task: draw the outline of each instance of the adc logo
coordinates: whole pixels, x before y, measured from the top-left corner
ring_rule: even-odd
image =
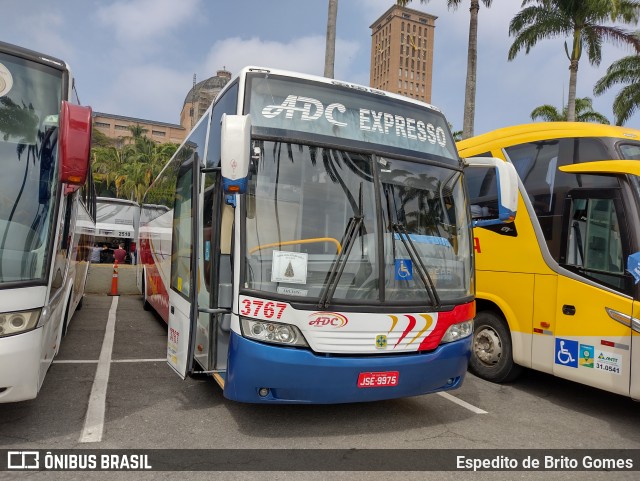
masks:
[[[300,112],[300,119],[304,121],[313,121],[319,119],[323,114],[327,121],[337,126],[346,126],[347,123],[338,121],[334,117],[334,111],[337,110],[342,113],[346,112],[346,108],[343,104],[337,103],[332,103],[325,108],[323,104],[318,100],[313,98],[294,95],[290,95],[279,105],[269,105],[263,108],[262,115],[267,118],[272,119],[286,111],[285,118],[289,119],[293,119],[294,112]]]
[[[32,469],[36,470],[39,469],[39,451],[8,451],[7,456],[7,469],[12,470],[10,469],[25,470]]]
[[[312,318],[309,322],[309,326],[323,327],[342,328],[348,324],[348,319],[343,315],[338,313],[330,312],[317,312],[310,315],[309,317]]]

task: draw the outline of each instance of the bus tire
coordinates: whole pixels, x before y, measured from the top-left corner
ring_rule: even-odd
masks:
[[[486,380],[498,383],[513,381],[521,372],[522,368],[513,362],[511,336],[506,321],[499,315],[492,311],[479,311],[474,321],[474,331],[469,369],[472,373]]]
[[[142,290],[143,304],[143,310],[148,311],[149,311],[153,308],[152,307],[148,301],[147,299],[146,292],[146,283],[144,277],[144,273],[143,271],[142,287],[141,285]]]
[[[65,311],[62,328],[61,337],[61,338],[66,336],[68,329],[69,320],[70,306],[72,298],[72,295],[70,295],[66,306]]]

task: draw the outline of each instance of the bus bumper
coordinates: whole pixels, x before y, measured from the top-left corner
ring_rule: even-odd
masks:
[[[250,403],[314,403],[323,404],[373,401],[406,397],[458,388],[464,379],[470,355],[472,335],[461,340],[439,346],[436,350],[420,354],[375,356],[329,356],[318,355],[308,350],[286,348],[254,342],[232,332],[229,350],[228,368],[224,388],[224,396],[232,400]],[[398,384],[394,386],[359,388],[357,384],[359,374],[365,372],[385,372],[398,371]],[[267,396],[260,396],[259,392],[263,387],[269,390]]]
[[[41,349],[42,335],[43,329],[39,328],[28,332],[11,336],[0,338],[0,403],[16,402],[35,398],[38,392],[40,364],[39,354]]]

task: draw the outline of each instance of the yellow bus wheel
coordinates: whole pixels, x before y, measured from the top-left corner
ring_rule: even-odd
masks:
[[[498,383],[511,381],[519,375],[522,368],[513,362],[511,339],[510,333],[505,320],[499,315],[492,311],[479,311],[474,321],[475,326],[469,370],[474,374],[484,379]]]

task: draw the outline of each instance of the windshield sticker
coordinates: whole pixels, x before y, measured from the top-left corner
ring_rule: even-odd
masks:
[[[627,269],[633,276],[635,280],[635,284],[639,284],[637,283],[640,282],[640,252],[639,252],[629,255],[627,262]]]
[[[277,291],[278,293],[287,295],[300,296],[307,296],[309,290],[305,289],[294,288],[290,287],[278,286]]]
[[[280,282],[302,284],[306,284],[307,274],[307,270],[308,254],[304,253],[287,252],[283,251],[273,251],[271,281],[274,282]]]
[[[416,243],[427,244],[439,245],[448,247],[452,247],[448,239],[442,237],[425,235],[409,234],[409,238]],[[394,233],[394,240],[402,240],[398,233]]]
[[[0,97],[5,96],[11,89],[13,85],[13,79],[11,74],[7,67],[4,64],[0,63]]]
[[[395,265],[394,269],[395,275],[395,280],[413,280],[413,274],[412,261],[408,259],[395,259]]]

